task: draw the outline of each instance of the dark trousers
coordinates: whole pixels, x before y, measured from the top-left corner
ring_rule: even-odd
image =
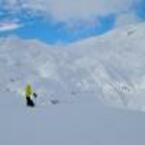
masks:
[[[26,105],[29,107],[34,107],[35,105],[32,99],[28,96],[26,96]]]

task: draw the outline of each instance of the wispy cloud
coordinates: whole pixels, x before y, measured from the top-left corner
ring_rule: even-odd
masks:
[[[6,22],[8,23],[0,23],[0,32],[2,32],[9,31],[17,29],[23,25],[16,23],[10,23]]]
[[[4,3],[1,2],[5,8],[6,8],[10,9],[14,11],[22,8],[31,10],[35,13],[42,12],[40,13],[46,16],[47,18],[47,16],[51,17],[50,16],[57,21],[69,22],[70,21],[83,19],[84,20],[99,16],[102,16],[114,13],[121,13],[129,10],[136,2],[136,0],[22,0],[24,1],[16,0],[2,0],[3,2]],[[142,0],[138,0],[138,2],[140,1]]]

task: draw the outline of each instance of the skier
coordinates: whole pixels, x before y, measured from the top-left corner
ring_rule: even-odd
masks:
[[[36,99],[37,95],[37,94],[33,92],[32,86],[29,84],[27,84],[25,88],[25,93],[26,101],[26,105],[29,107],[34,107],[35,105],[34,101],[33,100],[33,95]]]

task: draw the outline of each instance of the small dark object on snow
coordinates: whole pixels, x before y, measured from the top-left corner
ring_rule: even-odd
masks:
[[[15,81],[12,77],[10,80],[11,82],[15,82]]]
[[[59,103],[59,100],[50,100],[51,103],[55,105]]]
[[[26,103],[28,107],[34,107],[35,105],[33,101],[32,101],[30,97],[26,97]]]
[[[35,93],[33,93],[34,98],[37,98],[39,96]]]

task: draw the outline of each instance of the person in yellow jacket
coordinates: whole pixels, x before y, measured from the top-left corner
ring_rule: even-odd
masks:
[[[30,107],[34,107],[35,105],[35,104],[33,100],[33,95],[36,99],[37,95],[37,94],[33,92],[32,86],[29,84],[27,84],[25,88],[25,93],[26,101],[26,105]]]

